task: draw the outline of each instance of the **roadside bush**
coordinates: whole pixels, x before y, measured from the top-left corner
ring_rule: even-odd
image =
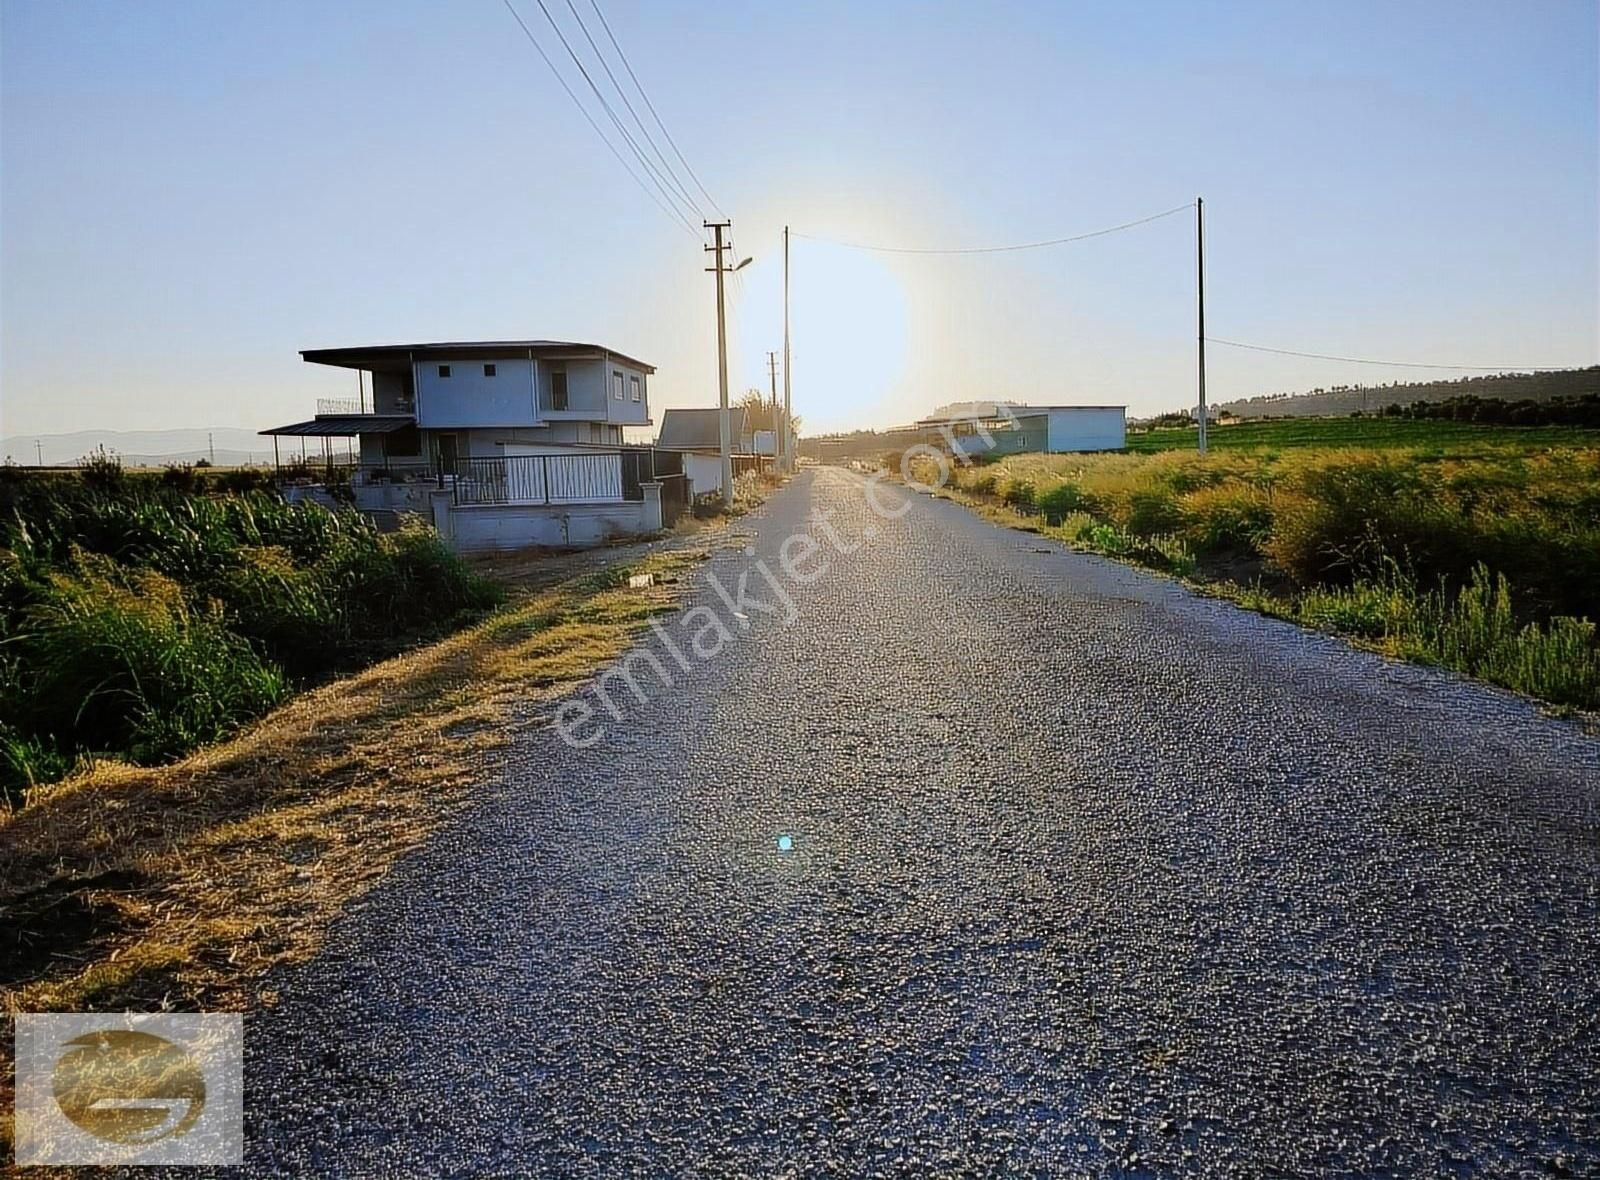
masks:
[[[124,752],[139,762],[160,761],[219,737],[277,704],[287,692],[281,671],[260,659],[245,640],[224,630],[219,620],[192,612],[176,582],[148,570],[123,581],[109,563],[98,562],[79,575],[53,574],[45,598],[27,611],[15,640],[23,654],[12,707],[35,741],[49,738],[58,750],[68,743],[83,750]]]
[[[1473,569],[1468,584],[1453,594],[1444,588],[1424,593],[1396,571],[1376,581],[1360,581],[1349,587],[1311,590],[1298,598],[1288,615],[1308,624],[1374,641],[1395,656],[1438,664],[1558,704],[1587,709],[1600,708],[1600,650],[1594,622],[1561,616],[1544,623],[1519,621],[1509,581],[1481,564]]]
[[[1135,490],[1127,497],[1126,518],[1126,529],[1137,536],[1148,537],[1173,533],[1182,523],[1182,513],[1172,491],[1168,487],[1152,486]]]
[[[1080,486],[1075,482],[1070,480],[1050,486],[1036,496],[1036,505],[1051,523],[1059,523],[1075,513],[1093,513],[1098,506],[1093,498],[1085,494]]]
[[[272,481],[270,473],[265,468],[237,468],[221,472],[216,478],[217,487],[224,492],[239,493],[269,489]]]
[[[1357,577],[1376,575],[1390,559],[1410,563],[1423,573],[1436,564],[1425,559],[1427,550],[1460,545],[1446,535],[1459,530],[1460,521],[1441,509],[1436,480],[1415,465],[1387,456],[1359,454],[1349,458],[1336,455],[1299,465],[1277,497],[1273,531],[1263,550],[1274,564],[1304,586],[1322,582],[1347,583]]]
[[[14,793],[69,769],[79,755],[104,753],[143,762],[172,757],[219,737],[283,698],[290,685],[313,684],[452,629],[499,602],[498,587],[474,574],[425,526],[381,535],[368,519],[307,504],[291,506],[264,492],[201,497],[157,476],[88,483],[77,475],[0,483],[0,789]]]
[[[991,471],[981,471],[962,478],[957,485],[972,494],[985,496],[994,495],[996,491],[996,475]]]
[[[1256,554],[1271,534],[1274,518],[1270,494],[1260,487],[1239,481],[1200,488],[1183,496],[1179,504],[1181,519],[1181,534],[1194,552],[1205,553],[1238,550]]]
[[[1035,486],[1031,481],[1015,479],[1007,479],[998,485],[998,493],[1003,503],[1023,512],[1032,511],[1035,505]]]

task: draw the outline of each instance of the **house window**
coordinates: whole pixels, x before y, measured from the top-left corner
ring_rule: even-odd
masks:
[[[615,400],[622,400],[624,396],[624,381],[623,374],[619,371],[613,371],[613,395]]]
[[[485,377],[494,377],[496,374],[496,365],[492,363],[486,363],[483,367],[483,372]]]
[[[641,402],[641,382],[639,377],[635,376],[630,376],[631,400],[636,403]]]
[[[568,409],[568,375],[565,369],[553,369],[550,374],[551,392],[551,409],[557,411],[564,411]]]
[[[451,365],[438,365],[438,376],[441,378],[449,378],[451,375]]]

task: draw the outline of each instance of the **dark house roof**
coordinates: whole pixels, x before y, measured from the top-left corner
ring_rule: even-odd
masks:
[[[353,415],[319,415],[314,419],[260,431],[261,435],[330,437],[349,437],[363,434],[390,433],[415,424],[415,419],[410,415],[357,414]]]
[[[384,345],[342,348],[302,350],[301,355],[306,362],[377,371],[406,369],[412,361],[443,358],[492,360],[520,357],[548,360],[572,360],[613,358],[649,373],[655,373],[654,367],[620,352],[590,343],[543,340],[513,340],[507,341],[441,342]]]
[[[664,411],[657,446],[664,448],[720,450],[719,409],[668,409]],[[730,407],[730,427],[732,446],[737,450],[742,436],[748,433],[745,411],[740,407]]]

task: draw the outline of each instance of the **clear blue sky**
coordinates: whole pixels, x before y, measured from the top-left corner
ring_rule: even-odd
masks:
[[[780,347],[780,228],[903,246],[981,246],[1080,233],[1206,197],[1210,334],[1304,351],[1463,364],[1585,364],[1597,361],[1597,15],[1588,0],[1288,3],[837,3],[722,5],[601,0],[607,16],[670,130],[756,260],[733,290],[733,388],[765,384],[765,349]],[[298,2],[3,0],[0,20],[0,433],[273,424],[309,414],[315,397],[354,394],[353,378],[299,362],[299,348],[426,339],[544,337],[595,340],[655,362],[654,408],[715,400],[713,301],[698,243],[651,204],[594,137],[498,0]],[[1127,402],[1135,414],[1189,405],[1193,395],[1193,225],[1183,216],[1054,250],[960,259],[875,255],[795,241],[795,395],[810,429],[890,423],[959,397]],[[1217,349],[1210,370],[1214,398],[1415,374]],[[558,62],[566,61],[533,0],[516,3]]]

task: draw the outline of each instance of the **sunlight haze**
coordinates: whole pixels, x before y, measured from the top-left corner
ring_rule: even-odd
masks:
[[[903,255],[850,250],[816,238],[911,248],[971,248],[1082,234],[1206,198],[1208,326],[1217,337],[1303,351],[1466,366],[1583,365],[1597,361],[1595,6],[1588,4],[945,4],[697,6],[616,2],[607,15],[664,120],[754,262],[730,286],[730,387],[768,389],[766,351],[782,349],[782,226],[794,227],[792,247],[794,407],[808,432],[901,422],[958,398],[1127,403],[1135,417],[1194,404],[1193,210],[1107,236],[1047,249],[992,255]],[[318,396],[355,396],[352,373],[301,363],[299,349],[372,343],[535,337],[599,342],[654,363],[651,410],[716,402],[714,299],[700,242],[653,205],[601,145],[499,2],[51,4],[5,0],[3,15],[3,343],[0,433],[271,425],[306,416]],[[1217,348],[1210,355],[1213,400],[1345,382],[1410,379],[1418,373]],[[531,2],[522,14],[551,43]]]

